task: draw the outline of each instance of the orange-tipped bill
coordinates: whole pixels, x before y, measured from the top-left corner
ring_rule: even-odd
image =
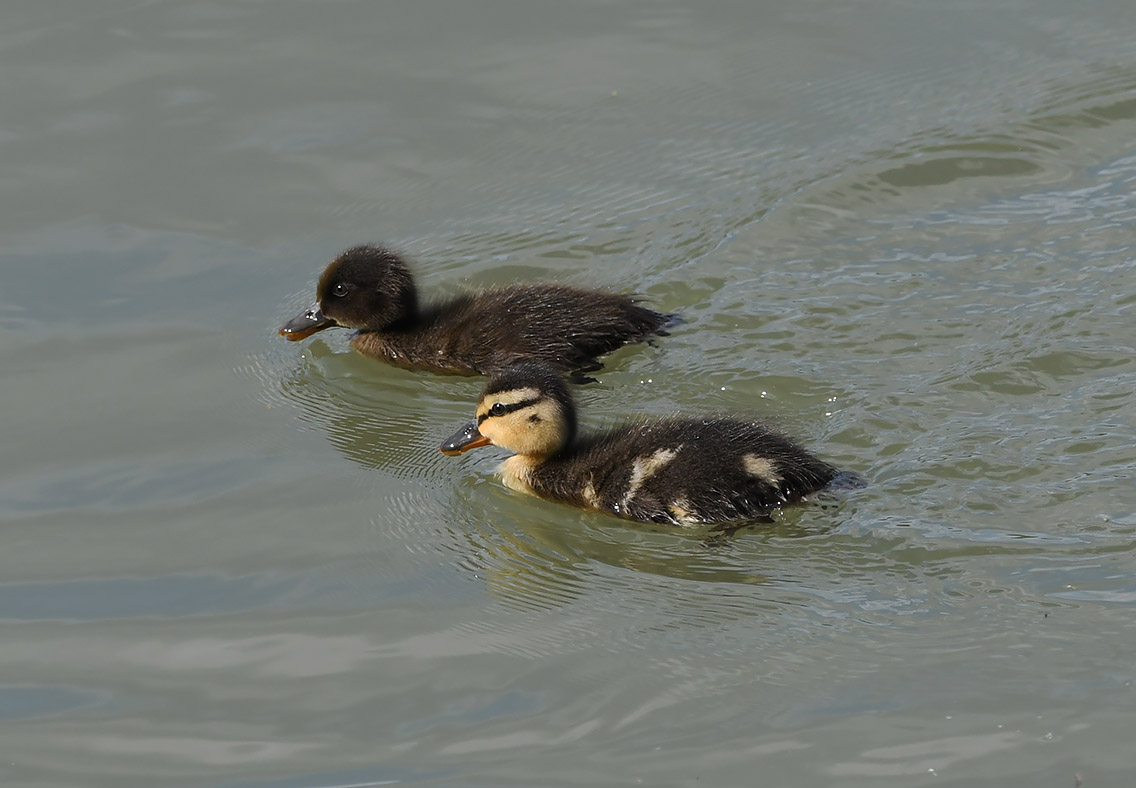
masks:
[[[477,447],[491,445],[491,441],[479,432],[475,421],[471,421],[465,425],[457,432],[445,440],[440,447],[441,452],[448,455],[455,456]]]
[[[280,336],[292,341],[298,341],[324,329],[338,325],[334,319],[327,317],[320,311],[319,304],[316,303],[281,327],[278,332]]]

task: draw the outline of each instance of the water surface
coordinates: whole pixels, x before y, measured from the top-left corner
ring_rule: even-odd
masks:
[[[0,9],[1,104],[0,360],[6,415],[0,428],[0,781],[9,786],[664,785],[1123,785],[1136,767],[1130,736],[1134,707],[1136,315],[1136,16],[1128,3],[894,3],[617,3],[236,3],[96,1]],[[316,275],[333,253],[365,240],[391,243],[411,256],[427,293],[539,278],[636,291],[689,321],[657,346],[613,353],[598,382],[578,391],[584,423],[599,427],[632,412],[726,411],[760,415],[871,482],[866,489],[721,538],[582,513],[508,492],[495,478],[496,451],[444,458],[437,443],[470,416],[480,381],[399,371],[353,355],[342,331],[285,344],[274,327],[311,301]]]

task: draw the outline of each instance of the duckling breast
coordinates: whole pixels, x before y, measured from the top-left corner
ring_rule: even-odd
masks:
[[[504,484],[511,489],[524,493],[539,495],[539,491],[534,488],[533,477],[533,471],[537,464],[532,457],[517,454],[509,457],[502,462],[498,470]]]

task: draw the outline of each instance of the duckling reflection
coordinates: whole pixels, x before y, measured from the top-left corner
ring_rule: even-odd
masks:
[[[442,443],[441,452],[453,455],[491,443],[514,452],[500,468],[506,486],[546,499],[611,514],[624,519],[689,526],[729,523],[768,517],[773,510],[825,489],[842,474],[786,437],[758,423],[723,417],[640,418],[606,432],[577,437],[575,409],[567,385],[554,369],[538,362],[524,361],[512,365],[491,379],[477,404],[476,419]]]
[[[785,567],[779,558],[769,559],[769,547],[780,558],[788,551],[808,549],[792,543],[824,534],[828,529],[813,520],[788,514],[760,529],[677,528],[669,524],[644,524],[629,532],[624,520],[589,517],[583,512],[565,528],[565,512],[547,508],[518,508],[516,497],[503,488],[483,490],[484,480],[470,480],[460,490],[461,505],[449,515],[458,518],[453,534],[469,541],[469,551],[461,565],[485,582],[487,590],[508,606],[527,608],[554,608],[613,584],[643,589],[644,577],[720,586],[736,586],[748,601],[747,608],[760,603],[761,595],[750,596],[739,587],[760,587],[795,576],[800,566]],[[724,605],[714,604],[715,610],[723,614]]]
[[[381,247],[365,245],[346,250],[329,264],[318,282],[316,303],[280,328],[278,334],[295,342],[334,325],[358,330],[350,342],[360,354],[401,366],[459,374],[491,374],[522,358],[540,359],[562,372],[583,373],[602,368],[598,358],[626,344],[648,342],[679,321],[676,315],[660,313],[639,305],[635,296],[549,283],[514,285],[470,293],[420,309],[416,286],[407,265],[397,254]]]
[[[370,363],[356,355],[338,352],[317,338],[306,348],[300,363],[293,366],[282,358],[282,369],[274,371],[268,396],[293,409],[299,419],[321,432],[342,455],[360,467],[386,470],[399,477],[412,477],[425,481],[440,474],[438,463],[428,460],[422,452],[434,443],[428,436],[428,413],[433,408],[434,392],[421,386],[421,381],[411,375],[387,375],[378,394],[373,377],[367,374]]]

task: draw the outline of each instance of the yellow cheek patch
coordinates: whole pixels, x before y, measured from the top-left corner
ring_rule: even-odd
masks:
[[[523,455],[540,456],[549,456],[560,449],[565,439],[565,424],[559,403],[546,397],[529,405],[499,416],[487,416],[478,426],[479,431],[496,445]],[[512,404],[526,402],[525,396],[518,396]],[[522,395],[533,393],[531,389],[521,389],[516,392]]]

